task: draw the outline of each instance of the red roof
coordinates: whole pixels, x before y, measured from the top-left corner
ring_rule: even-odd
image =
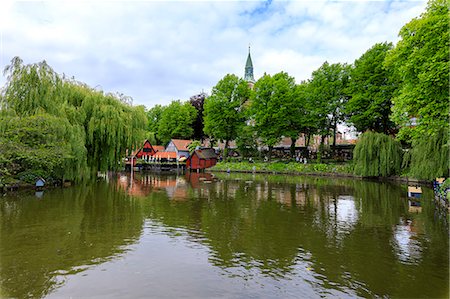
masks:
[[[195,150],[195,154],[197,154],[200,159],[217,159],[217,156],[214,150],[215,149],[209,148],[203,148],[205,149],[201,149]]]
[[[163,152],[165,150],[164,146],[160,145],[156,145],[152,146],[155,151],[158,152]]]
[[[177,156],[176,152],[158,152],[153,156],[156,157],[158,160],[158,158],[163,159],[176,159],[177,157]]]
[[[175,146],[178,150],[179,151],[188,151],[188,150],[187,146],[193,141],[191,140],[187,140],[173,139],[171,140]]]

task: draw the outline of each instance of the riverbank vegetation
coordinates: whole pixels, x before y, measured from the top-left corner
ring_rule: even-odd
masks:
[[[395,45],[384,42],[375,44],[351,64],[325,62],[311,74],[310,79],[298,83],[287,73],[265,74],[255,82],[247,82],[235,75],[226,75],[213,88],[210,96],[204,93],[191,97],[190,102],[174,101],[167,106],[157,105],[147,110],[142,106],[132,106],[129,98],[121,94],[105,93],[58,74],[45,62],[27,65],[15,57],[5,71],[7,83],[0,93],[0,180],[12,178],[30,181],[38,176],[61,180],[68,179],[77,180],[89,177],[92,172],[117,169],[124,154],[147,137],[153,144],[165,144],[172,138],[208,140],[208,146],[216,146],[218,141],[224,142],[223,158],[227,161],[230,142],[234,140],[237,146],[236,150],[243,158],[256,157],[262,158],[261,148],[269,161],[265,164],[218,164],[225,169],[266,169],[276,171],[281,169],[305,172],[339,170],[365,176],[379,176],[402,175],[428,180],[449,174],[449,116],[448,111],[449,37],[448,8],[445,0],[430,0],[425,12],[405,25],[400,32],[400,41]],[[354,152],[354,160],[347,166],[324,163],[324,153],[335,150],[337,126],[342,123],[353,125],[361,135]],[[299,158],[295,146],[297,138],[304,138],[304,144],[309,145],[314,136],[319,136],[320,144],[314,156],[315,164],[285,163]],[[273,148],[284,137],[291,137],[290,157],[281,163],[271,163]],[[308,150],[300,154],[311,162]],[[325,142],[328,137],[332,144],[327,150]]]
[[[45,61],[27,65],[17,56],[5,70],[7,82],[2,91],[0,102],[0,184],[11,183],[11,181],[19,180],[31,183],[39,176],[51,181],[80,180],[88,178],[95,172],[117,169],[126,149],[141,142],[144,137],[147,119],[143,106],[134,107],[129,104],[129,99],[122,95],[105,93],[94,89],[82,83],[58,75]]]
[[[348,163],[347,164],[327,163],[312,163],[308,164],[293,162],[256,162],[252,163],[244,161],[239,162],[226,162],[218,163],[212,170],[219,171],[248,172],[254,172],[296,174],[321,174],[352,175],[352,165]]]

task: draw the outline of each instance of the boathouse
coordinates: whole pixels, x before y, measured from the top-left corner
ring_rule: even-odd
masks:
[[[156,161],[165,162],[176,162],[177,160],[177,154],[176,152],[172,152],[166,151],[164,152],[160,152],[156,153],[153,157]]]
[[[217,156],[214,149],[210,148],[205,148],[203,149],[198,149],[194,151],[187,161],[186,164],[187,169],[193,169],[193,170],[209,168],[217,164]]]
[[[140,159],[144,159],[142,160],[149,161],[150,159],[150,157],[154,156],[157,152],[161,152],[164,151],[164,147],[162,146],[152,146],[150,142],[147,140],[146,139],[142,147],[134,154],[135,158]]]
[[[191,140],[172,139],[169,143],[166,148],[166,152],[175,152],[176,154],[177,159],[179,159],[182,157],[190,158],[188,157],[190,156],[188,147],[192,140]]]

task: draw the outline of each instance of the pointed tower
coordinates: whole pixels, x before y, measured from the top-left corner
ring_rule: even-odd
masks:
[[[249,51],[245,67],[245,73],[244,80],[246,80],[251,88],[252,88],[255,82],[253,74],[253,66],[250,51],[250,45],[249,47]]]

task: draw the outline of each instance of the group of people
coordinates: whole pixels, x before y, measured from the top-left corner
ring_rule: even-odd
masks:
[[[301,163],[307,164],[307,160],[306,156],[304,159],[302,156],[298,157],[300,156],[296,156],[296,162]]]

